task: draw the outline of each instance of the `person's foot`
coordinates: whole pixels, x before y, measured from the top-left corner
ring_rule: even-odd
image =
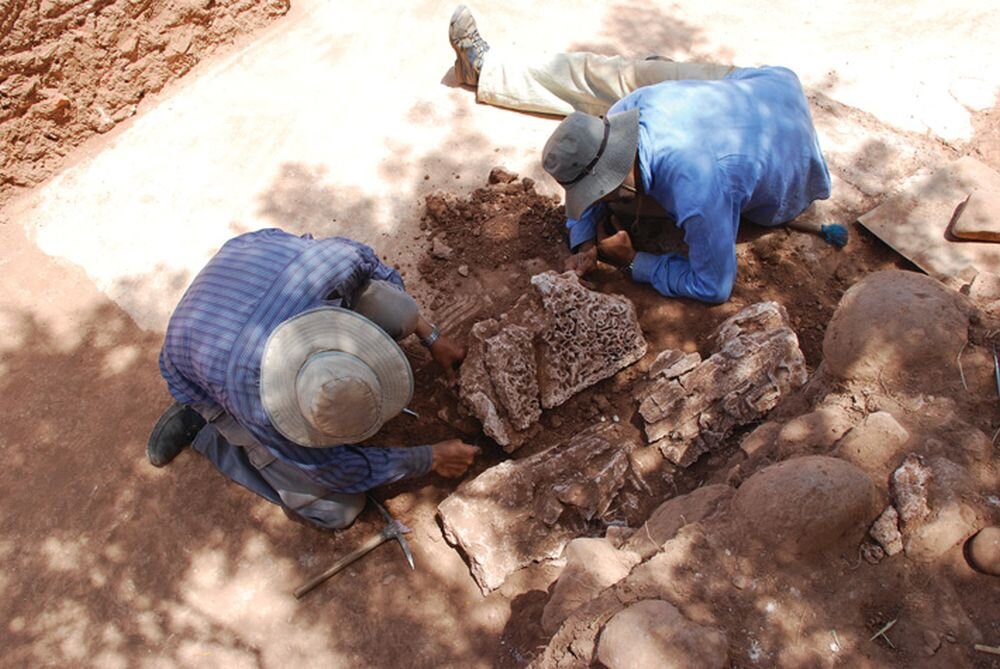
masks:
[[[489,49],[487,42],[482,38],[478,32],[475,20],[470,11],[465,5],[459,5],[455,10],[450,20],[449,33],[450,42],[456,53],[455,73],[461,83],[473,86],[477,86],[484,56]]]
[[[150,463],[157,467],[162,467],[168,464],[186,447],[190,445],[196,435],[206,422],[198,412],[184,405],[175,402],[165,410],[154,427],[147,443],[147,453]]]

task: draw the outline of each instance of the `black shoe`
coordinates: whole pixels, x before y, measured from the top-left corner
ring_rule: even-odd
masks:
[[[150,463],[157,467],[162,467],[168,464],[186,447],[190,445],[197,433],[206,423],[203,417],[196,411],[184,405],[175,402],[163,413],[153,429],[147,444],[147,453]]]

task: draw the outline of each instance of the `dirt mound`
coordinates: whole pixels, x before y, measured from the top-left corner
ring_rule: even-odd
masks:
[[[289,10],[290,0],[251,2],[244,0],[68,0],[32,2],[13,0],[0,4],[0,168],[0,203],[11,196],[14,188],[36,185],[52,173],[69,150],[96,133],[103,133],[135,114],[137,106],[146,95],[160,91],[166,84],[184,74],[220,44],[252,30]]]

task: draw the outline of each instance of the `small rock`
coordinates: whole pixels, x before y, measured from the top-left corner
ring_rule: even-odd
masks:
[[[549,420],[550,424],[552,428],[556,429],[560,428],[563,424],[563,419],[556,415],[552,415]]]
[[[825,454],[851,427],[851,419],[842,408],[836,406],[820,407],[812,412],[795,418],[784,425],[776,439],[779,452],[786,457],[793,454],[816,452]]]
[[[137,106],[133,104],[131,105],[127,105],[118,110],[112,117],[114,121],[119,122],[131,117],[137,113]]]
[[[611,419],[613,423],[618,423],[620,422],[620,418],[617,414],[613,414]]]
[[[860,550],[862,559],[871,564],[879,564],[885,557],[885,552],[880,545],[871,541],[866,541],[861,546],[861,550]]]
[[[599,411],[604,412],[609,412],[613,408],[611,402],[605,395],[601,394],[595,394],[593,397],[593,402],[597,407]]]
[[[737,575],[733,577],[732,582],[733,586],[740,590],[744,590],[748,588],[751,584],[750,579],[745,576],[741,575]]]
[[[837,447],[837,456],[845,459],[872,473],[880,473],[882,479],[888,472],[887,465],[897,462],[902,448],[910,438],[908,431],[899,424],[891,413],[880,411],[871,414],[860,424],[851,429]]]
[[[469,267],[466,265],[460,265],[457,270],[458,274],[463,277],[468,277],[470,272],[469,271]]]
[[[517,174],[511,172],[502,167],[494,167],[491,171],[488,177],[488,183],[490,184],[511,183],[517,179]]]
[[[432,257],[441,260],[449,260],[454,254],[453,249],[446,244],[441,237],[435,237],[432,244],[431,253]]]
[[[756,428],[740,442],[740,449],[749,457],[753,457],[759,455],[762,457],[767,455],[773,448],[776,440],[781,431],[782,427],[781,423],[771,422],[766,422]]]
[[[970,565],[976,570],[989,575],[1000,576],[1000,527],[988,527],[979,531],[967,544],[967,554]]]
[[[931,630],[925,630],[923,634],[924,648],[925,651],[928,656],[934,655],[941,646],[941,639],[938,634]]]
[[[974,278],[969,286],[968,293],[969,297],[975,301],[981,303],[990,303],[1000,300],[1000,276],[986,272],[980,272]]]
[[[899,531],[898,524],[899,517],[895,508],[890,505],[883,512],[875,522],[869,531],[870,536],[884,549],[886,554],[890,556],[897,554],[903,550],[902,536]]]
[[[908,531],[905,547],[906,554],[910,558],[926,562],[934,561],[953,547],[972,535],[975,531],[978,520],[975,510],[961,501],[952,500],[937,508],[933,512],[912,534]]]
[[[96,118],[92,119],[91,122],[92,127],[99,133],[105,133],[115,127],[115,121],[101,106],[95,106]]]
[[[611,543],[616,548],[621,548],[630,536],[634,533],[634,529],[624,525],[610,525],[606,528],[605,535],[605,539]]]
[[[924,519],[930,512],[927,501],[928,487],[932,474],[931,469],[923,464],[923,460],[918,455],[909,454],[901,466],[894,471],[891,478],[890,489],[893,501],[903,525],[915,523]]]
[[[31,113],[39,117],[57,120],[61,120],[67,117],[71,103],[68,97],[57,91],[45,89],[40,92],[48,97],[31,107]]]

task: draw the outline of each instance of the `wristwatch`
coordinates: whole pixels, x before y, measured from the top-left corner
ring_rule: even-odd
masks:
[[[425,337],[420,337],[421,343],[426,347],[430,348],[440,337],[441,333],[437,325],[431,323],[431,330],[429,334]]]
[[[631,277],[634,264],[635,260],[635,255],[633,258],[627,265],[621,267],[620,270],[627,276]]]

